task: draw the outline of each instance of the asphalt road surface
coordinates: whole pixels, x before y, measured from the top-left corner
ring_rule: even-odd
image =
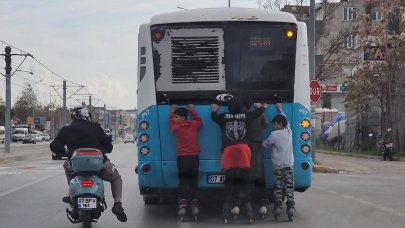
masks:
[[[297,212],[293,223],[288,222],[285,213],[281,218],[282,222],[275,222],[272,215],[263,220],[255,220],[253,225],[244,225],[245,221],[241,220],[236,224],[224,225],[221,217],[220,206],[218,202],[206,202],[213,207],[205,206],[201,208],[201,215],[197,223],[188,218],[186,222],[179,222],[176,215],[176,204],[145,206],[139,192],[137,184],[137,177],[134,171],[136,160],[136,145],[123,144],[116,144],[113,153],[109,157],[116,165],[124,180],[124,188],[123,205],[128,216],[128,221],[124,223],[119,222],[111,212],[112,201],[109,183],[106,183],[106,196],[109,207],[102,215],[98,223],[92,225],[97,228],[106,227],[126,227],[130,228],[147,227],[239,227],[243,226],[256,227],[312,227],[327,228],[357,227],[374,228],[405,227],[405,169],[405,163],[395,162],[395,169],[383,169],[376,167],[368,169],[336,174],[314,174],[312,187],[304,193],[296,193],[296,204]],[[67,185],[62,166],[63,161],[53,161],[48,156],[32,160],[0,165],[0,228],[49,228],[80,227],[69,222],[66,217],[65,211],[66,205],[60,200],[67,192]],[[370,163],[368,159],[358,159],[358,163],[364,162],[365,166],[389,166],[389,162],[375,161]],[[336,156],[336,159],[342,160],[351,158]]]

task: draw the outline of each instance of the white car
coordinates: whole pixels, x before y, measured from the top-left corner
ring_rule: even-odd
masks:
[[[45,133],[42,133],[41,136],[43,141],[50,141],[50,135]]]
[[[135,143],[135,139],[133,135],[129,134],[126,134],[123,141],[124,141],[124,143],[130,142]]]
[[[42,136],[39,134],[35,134],[37,141],[38,142],[42,142]]]

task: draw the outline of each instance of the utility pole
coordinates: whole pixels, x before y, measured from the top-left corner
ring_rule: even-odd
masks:
[[[232,7],[231,6],[231,4],[230,0],[228,0],[228,8]]]
[[[67,108],[66,105],[66,80],[63,80],[63,120],[62,127],[66,125],[66,120],[67,122],[66,118],[67,120],[66,113]]]
[[[92,96],[90,94],[89,99],[89,106],[93,105],[92,104]]]
[[[310,77],[311,79],[315,79],[315,16],[316,18],[315,11],[315,0],[310,0],[310,10],[309,31],[309,71]],[[313,133],[312,136],[312,159],[314,163],[315,161],[315,152],[316,142],[316,138]],[[312,122],[315,123],[316,121],[316,105],[315,103],[311,103],[311,110]],[[311,131],[314,132],[314,130]]]
[[[6,68],[5,66],[6,73],[5,78],[6,76],[6,100],[5,119],[5,151],[6,153],[10,153],[10,149],[11,129],[11,69],[12,71],[11,62],[11,49],[8,45],[6,48],[5,46],[5,56]]]
[[[11,73],[12,69],[11,64],[11,58],[13,55],[16,56],[25,56],[25,58],[32,55],[28,53],[26,54],[11,54],[11,47],[6,45],[5,50],[5,54],[0,54],[0,55],[5,56],[5,65],[6,89],[6,97],[5,118],[5,141],[4,139],[5,147],[5,153],[10,153],[11,128],[11,78],[12,74]],[[17,68],[16,72],[18,69],[24,61],[26,59],[24,59]]]

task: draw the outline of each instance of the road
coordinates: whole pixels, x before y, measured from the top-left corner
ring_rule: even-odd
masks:
[[[370,167],[366,170],[356,170],[344,173],[334,174],[314,174],[312,187],[304,193],[296,193],[297,213],[293,223],[288,223],[285,215],[281,216],[283,221],[276,223],[270,215],[264,220],[257,220],[249,227],[300,227],[339,228],[343,227],[392,228],[404,227],[405,221],[405,201],[404,197],[405,181],[403,177],[405,173],[405,163],[394,162],[396,168],[386,170],[371,166],[386,166],[392,163],[379,161],[370,161],[366,159],[360,159],[356,161]],[[67,185],[61,165],[64,161],[52,161],[49,156],[43,158],[0,165],[0,228],[48,228],[81,227],[71,224],[66,218],[65,210],[66,206],[60,199],[67,193]],[[240,225],[223,225],[219,210],[220,206],[215,202],[207,202],[215,207],[201,207],[202,214],[199,222],[188,221],[181,223],[177,221],[175,205],[157,205],[145,206],[137,188],[137,177],[133,170],[136,159],[136,145],[123,143],[114,145],[115,149],[110,158],[116,165],[124,179],[124,190],[123,205],[128,216],[128,223],[120,223],[111,212],[112,199],[108,183],[106,187],[107,202],[110,208],[103,213],[99,222],[92,226],[97,228],[106,227],[195,227],[240,227]],[[336,156],[336,160],[352,159],[352,158]]]

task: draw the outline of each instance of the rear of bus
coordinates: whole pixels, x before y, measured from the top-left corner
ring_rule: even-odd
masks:
[[[220,169],[221,147],[221,134],[218,125],[211,120],[211,105],[217,96],[229,94],[242,96],[260,102],[267,101],[272,103],[265,113],[269,121],[276,115],[275,101],[282,99],[285,112],[292,126],[295,162],[294,166],[296,190],[305,191],[311,184],[312,167],[310,138],[309,83],[306,29],[305,24],[297,22],[292,14],[254,9],[225,8],[221,9],[199,9],[159,15],[152,18],[150,24],[141,25],[139,33],[138,108],[138,165],[137,169],[141,194],[148,197],[169,195],[176,191],[178,183],[176,160],[176,145],[175,136],[169,129],[168,121],[171,103],[183,106],[193,103],[204,124],[199,131],[199,144],[201,148],[198,183],[203,193],[209,190],[222,190],[224,177]],[[271,150],[263,150],[264,156],[266,185],[268,189],[273,189],[273,177],[271,157]],[[264,137],[268,136],[273,129],[270,125],[264,132]],[[219,112],[227,111],[226,106],[220,105]]]

